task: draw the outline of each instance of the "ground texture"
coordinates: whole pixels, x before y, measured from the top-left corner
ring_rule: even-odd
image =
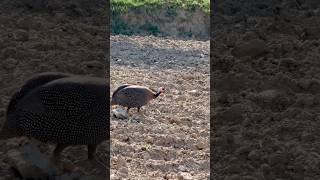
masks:
[[[211,118],[212,132],[211,147],[213,151],[211,164],[212,172],[212,178],[216,180],[234,180],[238,179],[253,180],[296,179],[313,180],[320,179],[320,136],[319,132],[320,126],[320,78],[320,21],[319,17],[320,11],[318,1],[293,1],[289,0],[281,1],[253,1],[237,2],[230,0],[226,1],[217,1],[212,19],[211,79],[212,85]]]
[[[209,173],[209,84],[209,41],[204,42],[191,40],[187,41],[151,37],[131,36],[111,36],[111,93],[122,83],[129,83],[143,85],[156,89],[161,86],[166,88],[165,96],[156,99],[148,105],[142,108],[142,115],[135,114],[136,109],[132,110],[134,119],[139,119],[139,123],[116,119],[111,115],[111,179],[175,179],[179,178],[194,179],[209,179]]]
[[[57,71],[76,74],[95,75],[96,76],[105,77],[106,51],[108,42],[106,28],[106,22],[103,18],[101,12],[105,6],[101,9],[90,6],[84,6],[82,1],[71,1],[65,2],[61,1],[51,1],[50,6],[40,3],[46,1],[1,1],[0,6],[0,95],[0,121],[1,127],[4,122],[6,109],[12,94],[17,91],[24,81],[34,74],[40,72],[53,71]],[[84,174],[105,174],[105,169],[100,170],[96,168],[86,160],[87,154],[86,148],[79,146],[66,149],[63,154],[64,161],[74,165],[78,171]],[[7,155],[11,150],[16,149],[22,144],[30,143],[30,139],[22,138],[4,141],[0,140],[0,179],[14,179],[12,175],[9,171],[10,166]],[[98,154],[102,162],[106,164],[107,142],[98,148]],[[44,154],[50,155],[53,149],[53,145],[38,144]],[[91,8],[95,9],[93,14]]]

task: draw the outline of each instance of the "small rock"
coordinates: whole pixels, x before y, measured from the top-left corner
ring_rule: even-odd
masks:
[[[248,155],[248,159],[253,160],[259,160],[260,159],[260,155],[258,151],[256,150],[251,151]]]
[[[127,112],[123,109],[119,107],[120,108],[113,109],[112,111],[115,117],[120,119],[124,119],[128,118],[128,116]]]
[[[181,165],[178,167],[179,171],[184,172],[188,171],[186,170],[188,169],[184,166]]]
[[[184,172],[180,172],[178,175],[178,179],[181,180],[192,180],[193,179],[191,175],[191,174]]]
[[[147,136],[145,140],[146,143],[153,144],[154,142],[154,138],[150,136]]]
[[[258,95],[259,100],[260,100],[267,103],[271,103],[277,100],[279,96],[283,95],[277,90],[271,89],[267,90],[265,90],[260,92]]]
[[[200,150],[205,149],[207,146],[207,144],[203,142],[198,142],[196,145],[197,149]]]
[[[149,160],[151,158],[150,154],[147,152],[143,152],[142,157],[144,158],[142,159]]]
[[[120,176],[125,177],[129,176],[128,175],[128,168],[126,167],[121,167],[118,172]]]
[[[52,176],[59,175],[62,173],[60,169],[53,164],[45,155],[41,154],[38,148],[30,144],[31,145],[26,145],[21,147],[19,151],[15,150],[8,153],[8,161],[11,165],[17,172],[19,174],[25,179],[31,178],[32,179],[44,178]]]
[[[193,94],[197,93],[197,90],[193,90],[189,91],[189,93]]]

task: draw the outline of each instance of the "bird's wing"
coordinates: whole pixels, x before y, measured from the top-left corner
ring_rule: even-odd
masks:
[[[95,94],[84,90],[81,85],[76,86],[68,85],[65,86],[61,85],[54,86],[43,86],[37,89],[29,94],[19,102],[19,108],[25,111],[31,112],[37,114],[49,116],[53,117],[59,115],[62,117],[72,117],[75,119],[78,119],[74,117],[85,116],[90,116],[93,110],[97,105],[98,100],[95,96]]]
[[[114,95],[124,88],[129,87],[127,86],[132,86],[129,84],[126,84],[119,86],[114,92],[112,96],[113,98],[114,96]]]
[[[47,83],[61,78],[68,77],[69,75],[63,73],[53,72],[49,72],[47,73],[41,73],[34,76],[28,80],[26,82],[21,88],[20,90],[15,93],[14,94],[11,99],[7,109],[7,115],[12,112],[14,112],[16,104],[18,103],[20,99],[22,99],[25,95],[29,93],[33,90]]]

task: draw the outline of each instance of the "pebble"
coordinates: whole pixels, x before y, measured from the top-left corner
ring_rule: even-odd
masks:
[[[149,153],[147,152],[143,152],[142,156],[143,158],[143,159],[147,160],[151,159],[151,157]]]
[[[180,165],[178,168],[178,170],[182,172],[186,172],[187,170],[188,169],[184,166]]]
[[[126,167],[121,167],[118,172],[120,176],[125,177],[127,177],[129,172],[128,173],[128,168]]]
[[[11,70],[15,68],[17,66],[18,62],[16,59],[12,58],[9,58],[2,61],[2,67],[7,70]]]
[[[17,32],[15,37],[17,41],[21,41],[24,42],[29,40],[29,34],[25,31],[21,30]]]
[[[147,136],[145,140],[146,143],[153,144],[154,142],[154,138],[150,136]]]
[[[128,118],[128,116],[127,112],[123,109],[119,107],[120,108],[113,109],[112,111],[115,117],[119,119],[124,119]]]
[[[3,59],[14,58],[15,58],[17,53],[17,49],[16,48],[8,47],[6,48],[3,50],[2,49],[2,54],[1,54]]]
[[[253,160],[259,160],[260,159],[260,155],[258,151],[256,150],[252,150],[248,155],[248,159]]]
[[[203,142],[199,142],[196,144],[196,148],[199,150],[202,150],[206,148],[207,146],[207,144]]]
[[[178,175],[178,180],[192,180],[193,179],[191,175],[191,174],[184,172],[180,172]]]
[[[35,179],[42,178],[50,176],[61,175],[61,170],[52,163],[45,155],[41,154],[41,153],[37,147],[31,144],[27,145],[23,145],[19,150],[20,151],[16,150],[9,151],[8,156],[8,161],[11,166],[15,168],[24,179],[29,179],[27,178]]]

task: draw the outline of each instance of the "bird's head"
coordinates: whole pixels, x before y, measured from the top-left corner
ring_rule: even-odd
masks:
[[[163,96],[165,92],[165,88],[164,87],[160,87],[158,90],[158,93],[161,95],[159,96]]]

